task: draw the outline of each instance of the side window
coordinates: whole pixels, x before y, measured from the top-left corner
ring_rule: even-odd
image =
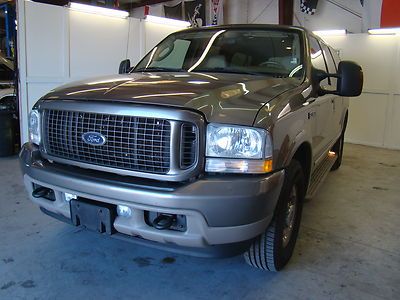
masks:
[[[336,74],[337,73],[337,69],[329,48],[325,44],[321,44],[327,64],[328,68],[328,73],[332,74]],[[330,89],[332,90],[336,90],[337,84],[337,79],[333,77],[330,77],[330,85],[331,85]]]
[[[310,48],[311,54],[310,52],[311,58],[311,62],[314,68],[328,72],[327,68],[326,67],[326,63],[324,57],[323,52],[319,43],[317,39],[311,36],[310,37]],[[324,86],[329,86],[330,81],[329,78],[322,80],[321,82],[321,86],[326,87]]]
[[[337,70],[338,68],[339,63],[341,60],[339,55],[339,51],[331,48],[329,48],[331,54],[334,60],[336,67]]]

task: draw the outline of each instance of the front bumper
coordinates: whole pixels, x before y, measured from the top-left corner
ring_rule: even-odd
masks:
[[[137,237],[166,245],[175,245],[184,247],[201,248],[218,245],[237,243],[250,240],[264,231],[272,219],[277,200],[283,183],[284,170],[264,176],[210,176],[185,184],[171,184],[161,183],[143,184],[143,180],[72,167],[52,163],[43,159],[37,147],[28,143],[23,146],[20,155],[21,166],[24,176],[24,183],[32,201],[48,212],[62,217],[67,220],[71,218],[69,204],[64,198],[65,192],[89,199],[111,204],[129,206],[133,212],[131,218],[117,216],[113,225],[117,232],[126,237]],[[150,226],[145,222],[144,215],[147,211],[186,216],[187,230],[183,232],[168,230],[158,230]],[[37,184],[54,190],[56,200],[52,201],[42,198],[32,198],[33,184]]]

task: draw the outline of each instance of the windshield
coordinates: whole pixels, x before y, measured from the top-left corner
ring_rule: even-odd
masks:
[[[269,30],[258,30],[228,29],[226,30],[209,30],[190,32],[180,32],[170,35],[145,56],[141,62],[134,68],[133,72],[154,71],[173,71],[206,72],[237,73],[283,77],[303,78],[303,70],[302,51],[299,34],[293,31]]]

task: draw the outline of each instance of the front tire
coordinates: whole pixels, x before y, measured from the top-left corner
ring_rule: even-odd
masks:
[[[303,202],[305,194],[305,177],[299,161],[293,160],[286,169],[284,183],[282,189],[275,211],[274,217],[266,231],[256,238],[250,247],[244,255],[246,262],[252,266],[263,270],[272,271],[279,271],[287,264],[292,255],[296,242],[300,224]]]

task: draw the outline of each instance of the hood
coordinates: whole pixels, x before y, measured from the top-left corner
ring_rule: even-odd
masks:
[[[242,125],[252,125],[255,117],[259,109],[278,95],[298,85],[300,81],[290,78],[274,78],[240,74],[202,73],[187,73],[183,72],[173,73],[158,72],[156,73],[136,73],[121,75],[115,75],[111,77],[100,77],[88,80],[71,83],[60,87],[47,94],[42,99],[48,101],[71,100],[127,102],[137,104],[146,104],[185,108],[202,112],[205,116],[208,122],[228,123]]]

